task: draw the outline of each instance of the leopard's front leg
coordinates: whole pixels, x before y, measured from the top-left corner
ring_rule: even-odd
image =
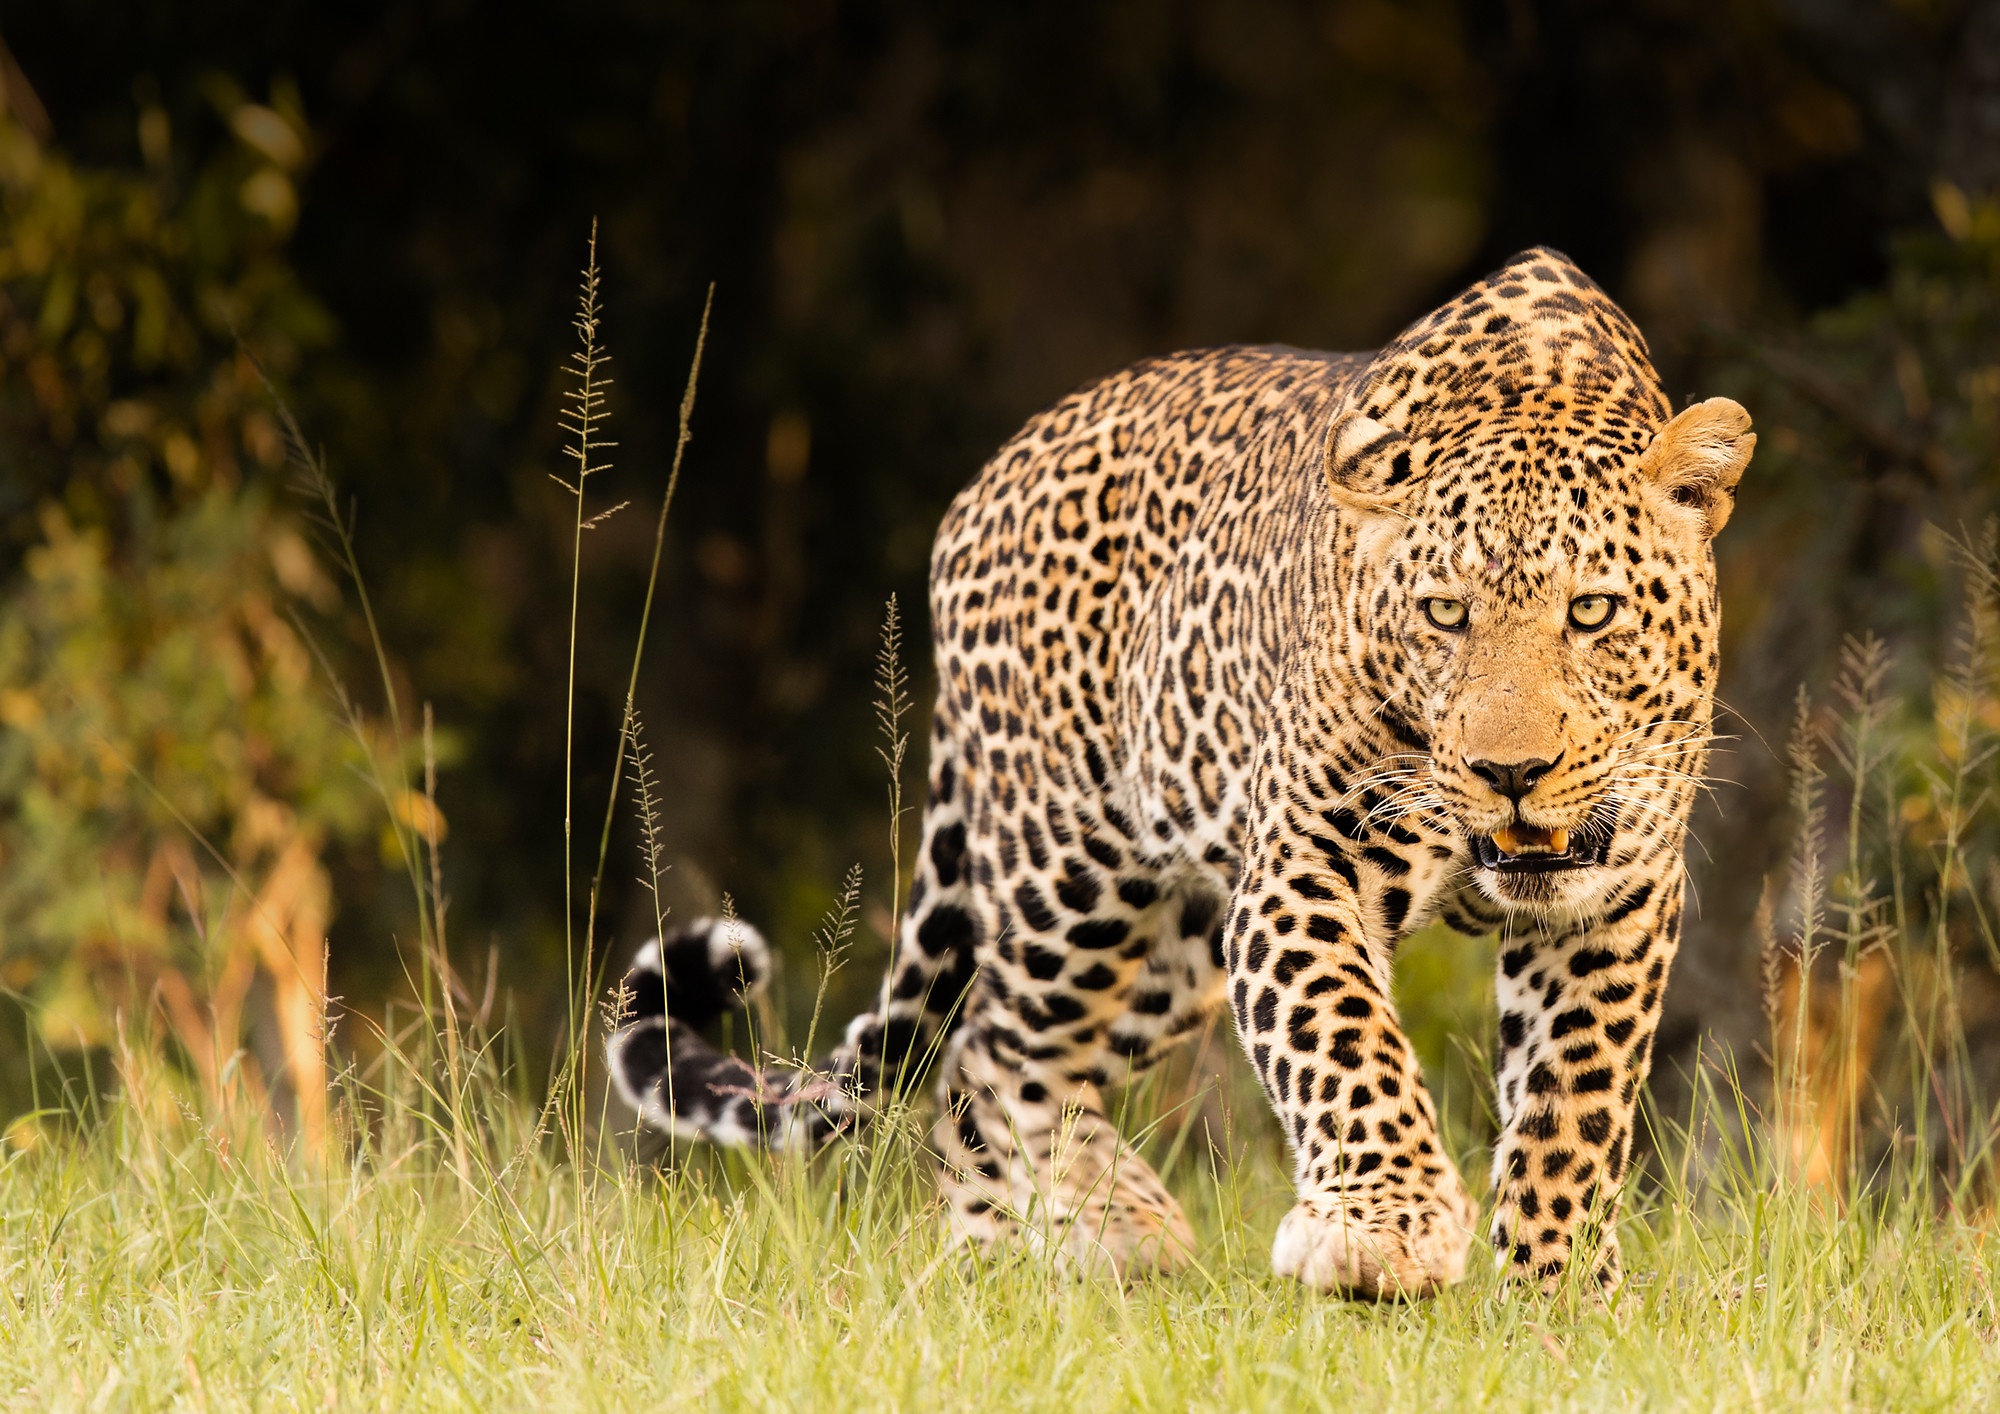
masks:
[[[1497,1097],[1503,1132],[1495,1151],[1494,1176],[1497,1198],[1491,1234],[1495,1248],[1510,1260],[1512,1276],[1554,1290],[1574,1261],[1588,1261],[1591,1279],[1607,1290],[1619,1280],[1619,1253],[1613,1224],[1630,1161],[1636,1100],[1648,1073],[1664,982],[1678,944],[1683,888],[1677,875],[1669,885],[1646,879],[1630,882],[1585,921],[1531,926],[1503,939],[1498,982],[1500,1025]]]
[[[1344,1290],[1371,1297],[1424,1294],[1460,1280],[1477,1210],[1440,1141],[1435,1113],[1411,1046],[1400,1029],[1391,995],[1392,925],[1385,912],[1407,913],[1408,892],[1382,883],[1360,850],[1337,838],[1310,800],[1267,800],[1270,810],[1250,836],[1226,937],[1231,994],[1239,1035],[1286,1131],[1293,1153],[1298,1202],[1282,1221],[1272,1249],[1275,1270],[1317,1288]]]

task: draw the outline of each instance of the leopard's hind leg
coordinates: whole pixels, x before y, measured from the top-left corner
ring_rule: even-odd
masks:
[[[935,1143],[943,1162],[942,1185],[954,1228],[962,1241],[985,1250],[1022,1242],[1053,1251],[1076,1268],[1125,1278],[1182,1268],[1194,1255],[1193,1233],[1183,1211],[1151,1166],[1120,1137],[1107,1114],[1096,1082],[1065,1079],[1059,1070],[994,1045],[1007,1026],[1002,1017],[974,1015],[949,1053],[941,1080]]]

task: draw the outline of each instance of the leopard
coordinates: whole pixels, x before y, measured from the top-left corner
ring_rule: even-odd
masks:
[[[1714,549],[1757,441],[1746,409],[1722,396],[1673,407],[1635,322],[1565,254],[1540,246],[1517,254],[1372,353],[1235,345],[1153,357],[1081,387],[1030,419],[950,505],[935,539],[928,590],[936,679],[920,851],[878,1000],[815,1065],[743,1060],[705,1040],[710,1022],[763,987],[773,963],[763,935],[739,919],[697,919],[645,944],[619,988],[607,1066],[643,1125],[686,1140],[807,1152],[856,1129],[930,1076],[936,1093],[930,1136],[952,1239],[981,1251],[1021,1242],[1122,1280],[1175,1271],[1196,1260],[1193,1228],[1174,1194],[1112,1119],[1107,1097],[1226,1012],[1283,1135],[1296,1195],[1270,1246],[1273,1271],[1308,1287],[1365,1299],[1422,1298],[1463,1280],[1479,1220],[1396,1004],[1392,967],[1400,941],[1434,922],[1497,943],[1490,1241],[1503,1284],[1612,1292],[1623,1278],[1616,1222],[1666,984],[1682,933],[1689,815],[1712,749],[1720,614]]]

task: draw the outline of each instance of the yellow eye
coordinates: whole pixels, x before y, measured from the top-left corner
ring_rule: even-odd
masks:
[[[1464,628],[1467,618],[1467,607],[1463,601],[1449,598],[1432,597],[1421,600],[1421,607],[1428,621],[1436,627],[1449,631],[1455,631]]]
[[[1603,595],[1586,595],[1574,599],[1569,606],[1569,623],[1575,628],[1585,631],[1593,631],[1603,628],[1613,616],[1617,602],[1615,596]]]

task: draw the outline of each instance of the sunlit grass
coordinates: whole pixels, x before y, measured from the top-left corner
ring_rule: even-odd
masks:
[[[1509,1290],[1482,1251],[1464,1286],[1423,1304],[1371,1306],[1312,1294],[1270,1276],[1265,1252],[1290,1196],[1266,1119],[1231,1058],[1225,1085],[1189,1101],[1174,1082],[1146,1087],[1130,1107],[1201,1233],[1201,1263],[1187,1275],[1125,1287],[1056,1273],[1038,1256],[976,1262],[948,1249],[914,1115],[810,1161],[689,1154],[664,1167],[615,1158],[580,1183],[524,1107],[477,1085],[477,1179],[467,1184],[423,1106],[389,1107],[319,1175],[281,1158],[255,1116],[203,1118],[175,1100],[173,1077],[140,1063],[90,1128],[51,1122],[0,1165],[0,1385],[12,1407],[41,1409],[414,1408],[651,1409],[1436,1408],[1967,1409],[2000,1402],[1994,1290],[2000,1269],[1988,1231],[1939,1216],[1932,1202],[1882,1200],[1838,1214],[1737,1158],[1696,1186],[1670,1175],[1638,1192],[1625,1234],[1631,1279],[1609,1307]],[[1193,1137],[1173,1132],[1199,1112]]]

